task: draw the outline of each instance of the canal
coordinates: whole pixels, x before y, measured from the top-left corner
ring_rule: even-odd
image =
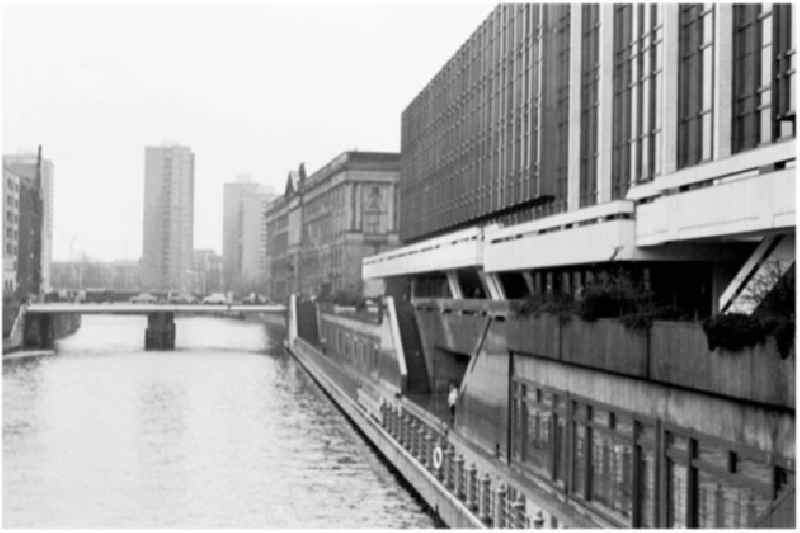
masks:
[[[255,323],[212,318],[177,318],[177,350],[173,352],[145,352],[141,349],[146,318],[85,316],[80,331],[58,343],[56,356],[7,362],[3,366],[3,526],[31,528],[203,528],[207,527],[356,528],[430,528],[435,524],[300,367],[281,348],[282,332]]]

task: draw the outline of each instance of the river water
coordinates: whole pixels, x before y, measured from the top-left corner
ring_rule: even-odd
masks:
[[[56,356],[3,363],[3,526],[33,528],[90,527],[124,528],[187,527],[429,528],[435,524],[295,362],[281,352],[281,330],[271,330],[260,324],[213,318],[178,318],[176,352],[143,352],[144,318],[86,316],[78,333],[58,342]]]

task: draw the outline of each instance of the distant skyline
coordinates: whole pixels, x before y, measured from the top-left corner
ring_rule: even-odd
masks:
[[[70,260],[85,254],[96,260],[139,259],[142,246],[142,210],[145,146],[173,142],[190,147],[196,155],[194,247],[222,251],[222,185],[246,173],[255,181],[282,191],[288,172],[304,161],[310,174],[344,150],[400,151],[400,113],[491,11],[493,3],[462,4],[289,5],[285,4],[193,5],[12,5],[2,9],[3,152],[33,151],[40,142],[54,165],[54,260]]]

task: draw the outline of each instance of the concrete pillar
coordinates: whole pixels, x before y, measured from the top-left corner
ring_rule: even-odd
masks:
[[[457,271],[453,270],[446,271],[446,274],[449,288],[453,299],[463,299],[463,295],[458,279]]]
[[[161,312],[148,314],[148,324],[145,334],[145,350],[174,350],[175,346],[175,332],[174,313],[165,313]]]
[[[55,331],[54,327],[55,317],[49,314],[43,314],[38,316],[39,328],[38,336],[39,338],[38,347],[44,349],[51,349],[54,347],[55,335]]]
[[[568,114],[569,118],[568,139],[567,174],[567,211],[572,211],[578,209],[580,205],[580,139],[581,115],[580,111],[581,101],[581,52],[582,30],[582,8],[581,4],[573,3],[570,8],[570,39],[569,94]]]
[[[678,101],[679,34],[679,4],[663,3],[658,6],[661,11],[663,24],[663,60],[662,71],[663,75],[662,126],[662,175],[668,175],[675,172],[677,168]]]
[[[599,5],[599,68],[598,91],[598,137],[597,141],[598,153],[597,185],[598,203],[604,203],[611,201],[612,189],[613,124],[613,104],[614,96],[613,89],[614,67],[614,6],[611,2]]]
[[[497,273],[486,273],[481,270],[480,269],[479,274],[488,292],[489,298],[493,300],[504,300],[505,298],[504,291],[498,275]]]
[[[714,85],[713,144],[713,159],[717,160],[731,155],[732,92],[732,4],[719,3],[714,5],[716,11],[714,19],[715,23],[714,53],[715,61]]]

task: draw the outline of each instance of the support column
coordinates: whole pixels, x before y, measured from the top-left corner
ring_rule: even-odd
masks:
[[[611,201],[612,189],[613,126],[613,112],[614,96],[613,89],[614,67],[614,5],[609,3],[599,5],[599,55],[598,104],[598,137],[597,142],[598,152],[597,191],[599,204]]]
[[[715,32],[714,45],[715,65],[713,106],[714,104],[713,125],[713,156],[714,160],[722,159],[731,155],[732,92],[732,4],[718,3],[715,7]]]
[[[458,281],[458,275],[456,270],[450,270],[446,272],[448,284],[451,294],[452,299],[463,299],[463,296],[460,285]]]
[[[567,211],[572,211],[578,209],[580,205],[580,139],[581,117],[581,78],[582,24],[582,5],[575,3],[570,6],[570,39],[569,94],[568,116],[569,114],[567,169]]]
[[[48,314],[43,314],[38,316],[39,327],[38,325],[39,333],[39,338],[38,347],[44,349],[52,349],[54,346],[55,337],[54,322],[55,316]]]
[[[664,3],[659,6],[663,19],[663,98],[662,137],[663,149],[661,153],[663,158],[662,171],[662,176],[668,175],[675,172],[677,168],[678,101],[679,38],[679,4]]]
[[[175,346],[175,332],[174,313],[165,313],[161,312],[148,314],[148,324],[145,334],[145,350],[174,350]]]

